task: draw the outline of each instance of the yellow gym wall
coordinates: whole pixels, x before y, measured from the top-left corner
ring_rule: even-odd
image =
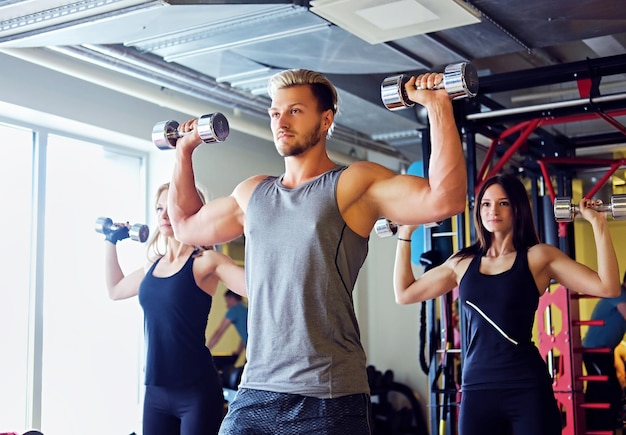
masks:
[[[592,230],[590,224],[585,221],[574,221],[575,253],[577,260],[597,271],[597,254]],[[620,280],[626,270],[626,244],[622,241],[626,240],[626,221],[609,221],[609,228],[611,236],[616,252],[620,269]],[[597,299],[582,299],[580,302],[580,319],[589,319],[593,308],[597,302]],[[581,327],[581,333],[584,337],[587,327]]]
[[[576,218],[573,223],[573,232],[575,244],[574,258],[579,262],[586,265],[594,270],[597,270],[597,253],[592,229],[590,224],[582,218]],[[626,220],[620,221],[615,221],[609,215],[609,229],[616,252],[620,269],[620,280],[626,270],[626,246],[623,242],[626,238]],[[586,320],[590,318],[593,308],[598,300],[594,298],[584,298],[579,300],[579,319]],[[583,194],[581,180],[574,180],[572,184],[573,197],[572,198],[572,203],[578,204]],[[561,313],[556,310],[552,310],[551,314],[553,323],[556,329],[555,333],[559,332],[562,322]],[[618,185],[613,185],[613,194],[626,193],[626,189],[622,186]],[[537,322],[535,322],[533,334],[533,338],[536,344],[538,339]],[[580,328],[581,340],[587,332],[587,325]],[[538,313],[538,315],[543,315],[543,313]]]
[[[224,295],[227,289],[225,285],[220,282],[212,303],[205,334],[207,342],[220,325],[225,315],[227,309]],[[220,340],[212,350],[212,354],[216,356],[225,355],[232,355],[239,347],[241,340],[234,326],[232,324],[225,332]],[[234,259],[236,263],[243,267],[244,263],[244,244],[235,242],[222,246],[222,252]],[[234,365],[239,366],[245,362],[245,348]],[[244,297],[243,301],[246,305],[248,300]]]
[[[590,224],[583,219],[574,219],[575,259],[593,269],[597,271],[597,253],[592,229]],[[620,280],[626,270],[626,244],[622,241],[626,240],[626,220],[616,221],[609,216],[608,218],[609,229],[618,260],[620,271]],[[581,299],[579,304],[580,310],[580,319],[589,319],[594,306],[597,302],[597,299]],[[585,192],[582,191],[582,185],[577,179],[573,184],[573,195],[572,202],[577,203]],[[612,190],[613,194],[622,194],[626,193],[625,185],[614,183]],[[580,335],[584,337],[588,327],[582,326]]]

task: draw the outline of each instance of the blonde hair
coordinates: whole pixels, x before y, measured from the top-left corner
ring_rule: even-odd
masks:
[[[154,258],[158,258],[163,256],[167,249],[167,238],[162,235],[160,231],[156,230],[152,235],[147,246],[147,256],[149,260],[154,260]],[[154,199],[154,207],[156,208],[160,197],[163,192],[169,189],[171,183],[167,182],[158,187]],[[205,194],[196,186],[196,190],[203,204],[206,204]],[[161,252],[161,248],[165,249],[165,251]]]
[[[305,69],[289,69],[277,73],[269,79],[267,90],[270,97],[274,98],[276,91],[282,89],[300,85],[308,85],[318,102],[318,108],[321,113],[330,109],[335,116],[338,110],[338,97],[337,90],[327,77],[320,73]],[[327,137],[330,137],[334,128],[334,121],[328,131]]]

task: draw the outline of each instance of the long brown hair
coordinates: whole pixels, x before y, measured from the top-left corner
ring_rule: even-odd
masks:
[[[480,212],[482,200],[487,189],[492,185],[497,184],[501,186],[505,192],[512,208],[513,223],[513,244],[516,251],[524,251],[540,242],[534,222],[533,216],[528,194],[523,184],[519,179],[512,175],[506,174],[501,174],[490,178],[484,181],[476,198],[473,215],[474,215],[474,226],[476,230],[477,240],[474,244],[460,250],[454,255],[463,258],[471,255],[484,256],[487,252],[492,242],[492,235],[485,227],[480,216]]]

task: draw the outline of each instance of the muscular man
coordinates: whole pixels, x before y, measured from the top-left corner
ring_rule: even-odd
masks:
[[[377,219],[384,216],[400,224],[436,222],[463,211],[466,203],[467,180],[465,161],[450,99],[445,90],[430,90],[443,80],[443,74],[429,73],[412,78],[404,86],[409,98],[427,109],[431,132],[432,150],[428,178],[398,174],[374,162],[356,162],[346,167],[336,165],[327,154],[326,141],[332,130],[337,108],[337,90],[324,75],[308,70],[286,70],[269,80],[271,106],[268,111],[276,149],[284,157],[285,171],[279,178],[259,174],[241,182],[228,197],[220,198],[203,205],[195,193],[192,152],[202,142],[195,131],[178,140],[170,196],[170,212],[176,237],[186,242],[201,245],[223,243],[246,234],[245,256],[249,317],[248,359],[237,396],[231,403],[219,433],[293,434],[316,433],[349,435],[370,433],[370,404],[365,355],[353,306],[352,293],[359,271],[367,255],[369,236]],[[193,119],[180,125],[179,130],[186,132],[196,129],[197,120]]]

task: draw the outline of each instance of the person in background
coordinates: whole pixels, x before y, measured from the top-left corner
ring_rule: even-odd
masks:
[[[583,358],[584,364],[588,375],[598,375],[607,376],[608,381],[587,381],[585,393],[585,401],[589,403],[610,403],[610,409],[587,409],[586,416],[586,428],[592,430],[614,430],[619,423],[621,427],[620,417],[622,408],[622,389],[616,374],[615,365],[614,349],[620,344],[626,332],[626,272],[622,281],[620,293],[615,297],[606,297],[598,300],[591,314],[591,320],[604,320],[604,326],[589,326],[586,334],[582,341],[583,348],[607,348],[611,352],[603,353],[597,353],[583,352]]]
[[[244,303],[240,295],[229,289],[224,294],[227,310],[223,319],[219,326],[215,331],[206,345],[211,349],[218,343],[229,326],[233,325],[239,336],[241,341],[235,354],[240,355],[247,343],[248,335],[247,324],[248,308]]]
[[[598,272],[573,260],[557,248],[540,242],[534,225],[527,191],[521,181],[512,175],[499,175],[484,181],[477,195],[473,218],[478,241],[450,256],[444,263],[415,278],[411,266],[411,236],[415,226],[399,226],[394,277],[395,300],[402,305],[435,298],[459,287],[459,304],[465,315],[467,347],[463,360],[459,435],[502,435],[507,434],[560,435],[562,431],[561,415],[552,388],[552,381],[545,362],[532,340],[532,330],[539,299],[553,279],[572,291],[603,297],[612,297],[619,294],[619,275],[617,259],[609,233],[606,216],[588,207],[595,202],[583,199],[580,203],[580,213],[592,226],[596,244]]]
[[[249,313],[247,360],[239,388],[220,429],[220,434],[293,434],[314,433],[332,435],[370,434],[370,402],[365,353],[361,343],[352,294],[359,271],[367,256],[369,236],[381,215],[397,223],[415,224],[439,221],[462,211],[466,205],[467,177],[463,151],[450,97],[444,89],[433,89],[443,81],[443,73],[428,73],[409,79],[404,89],[410,99],[426,107],[430,125],[432,148],[428,178],[396,173],[377,163],[361,161],[345,166],[337,165],[327,154],[326,142],[332,130],[338,109],[336,88],[324,75],[310,70],[299,69],[279,72],[269,80],[270,107],[268,111],[271,129],[277,151],[284,159],[285,171],[281,176],[256,175],[238,184],[230,196],[214,199],[203,206],[194,188],[193,150],[202,143],[197,131],[197,118],[179,125],[180,132],[192,132],[177,140],[169,210],[176,237],[186,243],[201,244],[223,243],[245,234],[245,258]]]
[[[159,228],[147,245],[148,260],[144,266],[126,275],[118,262],[117,243],[130,235],[125,225],[105,235],[105,279],[110,299],[118,300],[137,296],[144,312],[144,326],[146,343],[145,390],[143,417],[143,435],[179,435],[217,434],[223,415],[223,394],[220,381],[209,350],[205,345],[205,332],[213,296],[220,281],[245,295],[245,276],[243,268],[236,265],[232,259],[214,250],[181,243],[175,239],[169,218],[167,200],[169,184],[165,183],[157,190],[155,208]]]

